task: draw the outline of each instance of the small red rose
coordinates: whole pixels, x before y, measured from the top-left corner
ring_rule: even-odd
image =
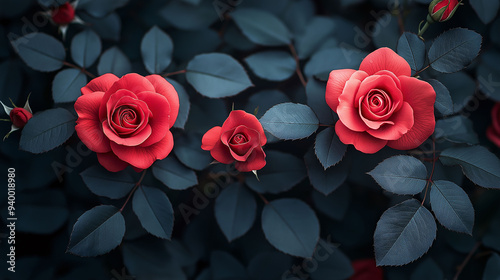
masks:
[[[235,168],[242,172],[248,172],[262,169],[266,163],[265,158],[266,156],[262,148],[266,144],[267,140],[262,126],[258,120],[254,115],[245,112],[241,110],[236,110],[231,112],[229,116],[221,127],[217,126],[211,129],[205,133],[202,139],[202,143],[201,148],[210,152],[213,158],[219,162],[226,164],[235,162]]]
[[[491,111],[492,123],[488,128],[486,134],[489,140],[493,142],[496,146],[500,147],[500,103],[496,103]]]
[[[352,262],[354,273],[350,278],[350,280],[384,280],[383,274],[383,270],[379,267],[376,266],[375,260],[371,259],[363,259]]]
[[[72,22],[75,18],[75,11],[73,6],[68,2],[66,2],[66,3],[58,7],[51,9],[51,17],[53,22],[59,25],[67,25]]]
[[[429,14],[434,21],[439,22],[443,22],[449,20],[453,15],[457,9],[459,5],[460,4],[458,0],[435,0],[430,3],[429,8]]]
[[[12,109],[9,115],[13,125],[20,129],[24,127],[28,121],[28,120],[32,118],[32,113],[25,109],[23,108],[17,107]]]
[[[362,62],[359,70],[346,69],[338,70],[333,70],[330,74],[326,90],[326,101],[330,108],[338,114],[339,118],[335,126],[336,133],[344,144],[353,144],[357,150],[366,153],[374,153],[386,146],[400,150],[406,150],[418,148],[435,130],[434,106],[436,95],[432,86],[428,83],[411,76],[411,69],[408,63],[404,59],[389,48],[380,48],[367,56]]]
[[[97,153],[100,164],[110,171],[115,172],[122,170],[130,165],[137,170],[145,169],[151,166],[155,160],[160,160],[166,158],[173,148],[173,137],[170,129],[175,123],[179,109],[179,100],[177,92],[171,84],[159,75],[151,75],[144,77],[137,74],[128,74],[120,78],[112,74],[106,74],[90,81],[86,86],[81,89],[82,94],[75,103],[75,109],[78,115],[76,130],[79,137],[88,148]]]

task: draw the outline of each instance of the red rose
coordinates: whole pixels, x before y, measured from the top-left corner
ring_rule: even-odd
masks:
[[[52,21],[57,24],[60,25],[66,25],[70,23],[74,20],[75,15],[75,11],[73,6],[69,3],[67,1],[66,3],[58,7],[52,9],[51,12]]]
[[[446,21],[452,17],[459,5],[459,1],[457,0],[435,0],[430,3],[429,8],[429,13],[432,19],[437,22],[442,22]]]
[[[179,101],[177,92],[172,85],[159,75],[152,75],[144,77],[137,74],[128,74],[120,78],[112,74],[106,74],[90,81],[86,86],[81,89],[82,94],[75,103],[75,109],[78,114],[76,129],[78,136],[89,149],[96,152],[101,165],[110,171],[117,172],[131,165],[137,170],[149,168],[155,160],[166,158],[173,148],[173,137],[170,129],[176,121],[179,109]]]
[[[33,115],[27,110],[23,108],[17,107],[11,110],[9,115],[13,125],[20,129],[24,127],[28,121],[28,120],[32,118]]]
[[[383,270],[379,267],[376,266],[376,264],[375,260],[371,259],[360,259],[362,260],[357,260],[353,262],[352,263],[352,267],[353,265],[354,272],[353,276],[351,276],[350,280],[383,280]]]
[[[491,113],[492,117],[492,124],[487,130],[486,134],[490,141],[491,141],[500,148],[500,103],[496,103],[493,108]]]
[[[211,129],[205,133],[202,139],[202,144],[201,148],[204,150],[209,150],[214,159],[225,164],[229,164],[236,161],[235,168],[242,172],[247,172],[260,169],[264,167],[266,163],[265,159],[266,155],[261,147],[266,144],[267,140],[262,126],[258,120],[254,115],[245,112],[241,110],[236,110],[231,112],[229,116],[221,127],[217,126]]]
[[[433,132],[435,127],[434,106],[436,95],[432,86],[426,82],[411,77],[411,70],[409,65],[404,59],[389,48],[380,48],[367,56],[362,62],[358,71],[349,69],[333,70],[330,74],[326,90],[326,101],[330,108],[338,114],[339,118],[335,126],[336,133],[342,142],[346,144],[353,144],[357,150],[366,153],[375,153],[387,145],[393,149],[406,150],[415,148],[422,144]]]

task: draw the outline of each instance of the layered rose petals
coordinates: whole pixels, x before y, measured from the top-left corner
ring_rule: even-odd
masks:
[[[82,96],[75,102],[75,109],[79,116],[76,128],[79,137],[88,148],[98,153],[98,161],[107,169],[114,172],[122,170],[130,165],[137,170],[146,169],[156,160],[166,158],[173,148],[173,136],[169,130],[175,122],[179,108],[179,99],[176,91],[165,79],[157,75],[143,77],[137,74],[129,74],[119,78],[111,74],[106,74],[90,81],[82,90]]]
[[[368,55],[363,61],[358,71],[349,69],[335,70],[330,73],[325,95],[326,101],[330,108],[338,114],[339,120],[335,126],[337,135],[343,143],[353,145],[359,150],[365,153],[375,153],[387,145],[392,148],[404,150],[416,148],[421,144],[433,133],[435,125],[434,112],[435,92],[430,84],[412,77],[410,67],[404,59],[388,48],[381,48]]]
[[[494,143],[496,146],[500,147],[500,103],[496,103],[493,107],[491,112],[492,122],[492,123],[488,128],[486,132],[486,135],[490,141]]]
[[[235,162],[236,169],[242,172],[246,172],[260,169],[264,167],[266,163],[265,158],[265,154],[262,147],[267,141],[262,126],[255,116],[240,110],[236,110],[231,112],[229,116],[221,127],[217,126],[211,129],[205,133],[202,139],[201,149],[209,151],[214,159],[221,163],[228,164]]]

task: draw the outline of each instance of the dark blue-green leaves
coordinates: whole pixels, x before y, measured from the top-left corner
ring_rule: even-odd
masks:
[[[102,55],[97,66],[98,74],[101,75],[108,73],[111,73],[119,77],[131,72],[132,67],[129,59],[119,48],[115,47],[111,47],[111,48],[105,51]]]
[[[73,37],[71,44],[71,55],[74,62],[78,65],[84,68],[88,68],[96,61],[99,56],[101,52],[101,41],[99,37],[95,32],[90,29],[86,29]]]
[[[100,205],[84,213],[77,221],[74,225],[67,251],[79,256],[90,257],[107,253],[119,245],[121,242],[125,233],[125,220],[118,208],[108,205]]]
[[[325,170],[341,161],[346,151],[347,147],[345,144],[343,144],[335,133],[335,129],[333,127],[329,127],[317,134],[314,149],[315,149],[315,153]]]
[[[172,233],[174,220],[173,209],[169,199],[168,198],[165,193],[158,189],[152,187],[140,186],[134,194],[132,202],[134,212],[138,217],[141,224],[147,231],[155,236],[166,239],[170,239]]]
[[[404,32],[399,39],[397,47],[397,53],[405,59],[409,64],[413,74],[422,68],[425,61],[425,44],[416,34],[408,32]]]
[[[235,95],[253,85],[241,64],[229,55],[221,53],[210,53],[197,55],[188,63],[186,77],[188,82],[202,95],[212,98],[221,98]]]
[[[60,108],[53,109],[50,109],[34,115],[32,119],[31,118],[23,129],[20,141],[20,148],[23,150],[34,153],[42,153],[53,149],[64,143],[75,131],[75,123],[76,117],[66,109]]]
[[[375,254],[377,265],[397,266],[409,263],[421,257],[431,246],[436,236],[437,227],[433,215],[415,199],[411,199],[403,202],[390,208],[384,212],[377,224],[374,235],[374,240]]]
[[[262,212],[262,227],[267,240],[275,247],[279,250],[292,255],[307,258],[313,257],[312,256],[319,238],[319,222],[313,210],[306,204],[300,200],[296,199],[285,198],[277,200],[271,202],[265,206]]]
[[[65,59],[66,53],[63,44],[55,38],[43,33],[30,33],[11,42],[13,47],[25,63],[32,68],[39,71],[48,72],[57,70],[61,68]]]
[[[128,194],[135,184],[135,181],[131,174],[126,171],[115,172],[111,172],[105,169],[99,165],[95,165],[85,170],[80,174],[84,182],[91,192],[97,195],[107,197],[113,199],[118,199],[123,197]]]
[[[440,35],[433,43],[429,50],[428,55],[429,61],[432,68],[440,72],[447,73],[457,72],[466,67],[474,60],[480,51],[482,38],[479,34],[471,30],[460,28],[454,28]]]
[[[289,78],[294,74],[296,65],[294,58],[288,53],[283,51],[264,51],[252,55],[246,58],[245,61],[256,75],[260,78],[272,81],[281,81],[285,80]]]
[[[310,107],[302,104],[290,103],[282,103],[274,106],[265,113],[260,120],[261,123],[265,129],[273,135],[281,139],[288,140],[294,140],[308,137],[316,131],[319,126],[319,122],[315,114]]]
[[[144,36],[141,42],[141,53],[143,60],[145,66],[147,71],[152,74],[159,74],[165,70],[170,64],[172,60],[173,47],[173,43],[170,37],[157,26],[153,26]]]
[[[87,78],[85,74],[77,69],[66,69],[59,72],[54,78],[52,86],[52,95],[54,102],[59,103],[74,102],[81,94],[81,88],[87,84]]]
[[[152,169],[154,176],[168,187],[175,190],[183,190],[195,185],[199,183],[198,182],[196,174],[193,170],[188,168],[183,165],[173,156],[170,156],[160,161],[156,161]]]

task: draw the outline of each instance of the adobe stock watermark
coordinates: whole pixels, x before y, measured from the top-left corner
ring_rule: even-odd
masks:
[[[80,141],[76,146],[76,150],[70,146],[65,146],[66,154],[64,163],[57,161],[53,161],[51,164],[52,169],[56,175],[59,182],[62,183],[63,181],[63,176],[66,172],[68,173],[72,173],[74,169],[82,163],[84,158],[92,154],[93,152],[92,150],[88,149],[84,143]]]
[[[312,258],[308,259],[304,259],[300,265],[293,265],[289,270],[285,271],[282,275],[281,280],[301,280],[310,279],[310,274],[316,271],[320,263],[325,261],[337,250],[337,246],[331,242],[331,237],[329,234],[326,239],[327,240],[320,239],[317,246]]]
[[[38,32],[42,28],[46,26],[50,21],[47,15],[47,11],[37,11],[32,16],[31,20],[24,16],[20,19],[23,23],[21,27],[21,35],[17,34],[13,32],[9,32],[7,35],[8,40],[10,41],[12,45],[16,48],[21,44],[26,44],[33,35]]]
[[[220,21],[222,21],[225,19],[224,16],[227,13],[232,11],[244,1],[242,0],[213,0],[212,4],[216,12],[219,17]]]
[[[223,189],[233,182],[232,178],[241,173],[235,169],[234,164],[230,165],[226,165],[226,171],[214,173],[213,172],[209,173],[209,177],[211,181],[203,185],[200,189],[196,187],[192,188],[194,194],[190,205],[183,203],[179,204],[178,209],[181,214],[186,225],[190,223],[193,215],[197,216],[204,209],[209,205],[211,199],[213,199],[217,197],[221,191]]]

